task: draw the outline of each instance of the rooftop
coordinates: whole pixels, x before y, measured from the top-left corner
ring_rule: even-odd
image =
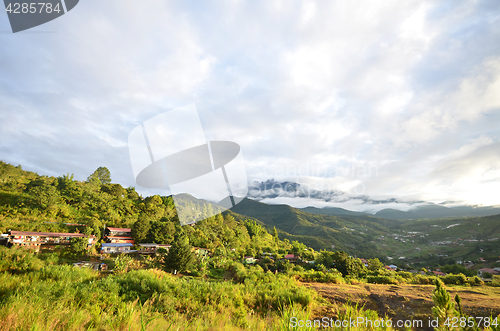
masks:
[[[108,230],[118,232],[131,232],[131,229],[129,228],[119,228],[107,227]]]
[[[17,236],[35,236],[56,237],[86,237],[86,235],[81,233],[62,233],[42,232],[22,231],[10,231],[10,235]],[[93,237],[95,236],[90,236]]]
[[[131,243],[103,243],[101,247],[131,247],[134,245]]]

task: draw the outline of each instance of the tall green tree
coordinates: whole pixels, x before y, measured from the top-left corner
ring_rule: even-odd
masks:
[[[275,242],[279,242],[279,238],[277,230],[275,226],[274,225],[273,232],[273,237]]]
[[[377,258],[373,259],[369,259],[368,262],[368,269],[371,271],[377,271],[383,268],[384,266],[384,264]]]
[[[362,273],[366,271],[366,268],[362,262],[358,259],[354,258],[346,253],[342,251],[337,251],[332,255],[335,264],[335,268],[343,274],[343,276],[347,276],[358,277]]]
[[[70,249],[72,253],[79,255],[83,255],[85,252],[87,248],[88,242],[88,237],[73,237],[71,240],[70,245]]]
[[[261,234],[264,230],[261,225],[257,224],[258,223],[254,220],[248,220],[244,223],[246,227],[248,232],[251,237],[252,238]]]
[[[109,169],[105,168],[107,167],[102,167],[97,168],[87,179],[88,182],[91,182],[97,179],[99,180],[101,184],[107,184],[111,183],[111,177]]]
[[[190,269],[195,261],[195,257],[188,239],[187,236],[178,236],[174,241],[167,254],[164,260],[164,268],[168,271],[172,271],[176,270],[179,272],[184,272]]]
[[[434,307],[432,307],[432,312],[434,316],[438,318],[439,322],[439,327],[434,329],[440,331],[449,330],[453,329],[448,325],[444,325],[448,318],[449,319],[459,316],[459,314],[455,308],[455,303],[451,301],[450,295],[446,289],[444,288],[444,284],[437,278],[434,283],[436,287],[435,288],[432,293],[432,299],[434,302]]]
[[[132,229],[132,236],[135,242],[138,243],[143,243],[147,239],[151,226],[150,221],[146,215],[142,214],[141,214],[136,222],[133,224]]]

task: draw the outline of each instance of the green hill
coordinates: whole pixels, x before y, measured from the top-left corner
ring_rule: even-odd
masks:
[[[281,236],[298,240],[316,249],[335,249],[344,250],[348,253],[370,257],[377,256],[378,249],[374,243],[375,238],[401,228],[403,222],[392,220],[381,219],[366,215],[355,216],[335,216],[310,213],[287,205],[269,205],[245,198],[241,203],[232,208],[232,212],[259,220],[269,229],[275,227],[282,231]]]
[[[280,240],[299,241],[316,250],[325,249],[343,250],[351,254],[366,258],[405,257],[405,262],[437,261],[442,259],[469,260],[485,257],[495,261],[500,254],[500,216],[468,217],[425,220],[399,220],[387,219],[341,210],[298,209],[285,205],[269,205],[245,198],[240,204],[222,214],[183,228],[194,245],[215,247],[224,246],[237,248],[243,254],[270,246],[287,251],[287,241],[274,245],[270,234],[276,226]],[[178,229],[177,213],[171,197],[153,196],[144,198],[138,195],[133,187],[125,188],[104,178],[102,182],[91,177],[86,181],[76,181],[70,174],[57,177],[42,176],[0,161],[0,234],[10,229],[30,231],[74,232],[78,231],[91,233],[99,237],[104,226],[131,227],[137,226],[143,232],[136,239],[140,242],[170,243]],[[181,208],[188,208],[198,215],[210,214],[210,210],[217,210],[220,206],[186,195],[180,195]],[[267,230],[259,237],[249,235],[247,219],[252,219]],[[343,213],[348,215],[328,215],[332,213]]]

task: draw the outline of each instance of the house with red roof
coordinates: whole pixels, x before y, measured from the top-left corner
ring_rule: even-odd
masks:
[[[488,273],[492,275],[500,275],[500,271],[494,269],[488,268],[483,268],[478,270],[478,276],[482,278],[484,278],[484,274],[487,273]]]
[[[298,262],[300,258],[299,257],[294,255],[295,254],[287,254],[284,258],[291,263],[296,263]]]
[[[104,240],[108,243],[129,243],[134,244],[134,241],[132,237],[132,233],[131,229],[127,228],[122,228],[106,227],[104,234]]]

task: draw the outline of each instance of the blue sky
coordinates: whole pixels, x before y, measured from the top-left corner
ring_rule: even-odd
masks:
[[[116,0],[82,0],[72,11],[53,21],[24,32],[11,34],[6,12],[0,14],[0,159],[40,174],[58,176],[69,172],[82,181],[99,166],[109,167],[114,181],[126,186],[136,186],[129,159],[127,137],[131,130],[140,123],[167,110],[195,103],[208,139],[233,141],[240,144],[250,180],[283,179],[294,180],[314,187],[339,190],[347,197],[363,195],[376,199],[396,198],[400,201],[424,201],[492,205],[500,204],[500,10],[497,1],[216,1],[203,2]],[[359,210],[374,208],[356,200],[329,204]],[[157,193],[136,187],[143,194]],[[314,204],[318,202],[301,200],[300,204]]]

